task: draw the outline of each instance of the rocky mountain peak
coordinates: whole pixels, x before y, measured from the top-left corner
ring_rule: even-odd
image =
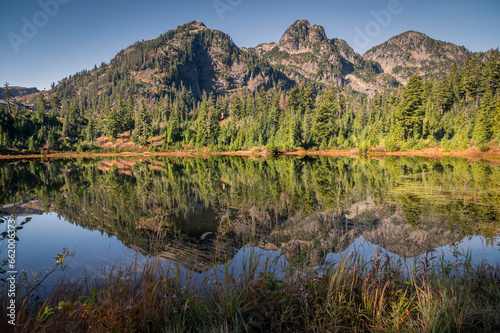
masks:
[[[309,22],[305,19],[301,19],[296,21],[293,25],[288,28],[283,35],[278,44],[281,51],[284,51],[293,54],[298,52],[302,49],[307,48],[304,44],[317,44],[327,40],[327,38],[323,27],[317,25],[311,26]]]
[[[422,41],[430,37],[420,32],[410,30],[403,33],[399,35],[393,37],[386,42],[403,45],[409,44],[407,43],[411,41],[414,42]]]
[[[469,51],[464,47],[433,39],[422,33],[414,31],[407,31],[390,39],[382,44],[374,47],[366,52],[363,56],[364,58],[378,62],[386,73],[393,75],[400,82],[406,83],[411,76],[417,71],[423,73],[429,77],[439,78],[451,70],[453,63],[463,64],[471,56]]]
[[[328,39],[325,32],[323,27],[318,25],[315,25],[311,27],[309,35],[309,42],[314,43],[319,43],[324,41]]]
[[[345,77],[355,71],[368,69],[376,75],[382,71],[378,64],[364,61],[362,57],[353,50],[345,41],[338,39],[329,39],[326,35],[324,28],[319,25],[311,25],[307,20],[303,19],[297,21],[286,30],[278,44],[261,44],[254,49],[256,53],[265,58],[271,65],[275,66],[288,77],[300,80],[307,80],[340,86],[347,82]]]
[[[301,44],[305,42],[309,33],[311,26],[307,20],[298,20],[291,26],[287,29],[281,38],[279,42],[279,46],[281,50],[291,53],[296,53],[299,49]]]
[[[296,21],[286,30],[284,35],[286,35],[288,33],[296,33],[307,34],[307,32],[311,27],[310,23],[305,19],[300,19]]]
[[[209,29],[206,26],[203,22],[193,21],[187,24],[187,25],[193,28],[200,28],[204,29],[202,28]]]

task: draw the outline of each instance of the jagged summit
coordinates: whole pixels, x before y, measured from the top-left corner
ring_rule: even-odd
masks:
[[[281,51],[283,51],[294,54],[302,50],[300,49],[306,49],[310,46],[328,40],[323,27],[317,25],[311,26],[309,22],[305,19],[298,20],[285,31],[278,44]]]
[[[327,36],[323,27],[319,25],[312,25],[304,18],[293,23],[285,32],[278,43],[262,44],[255,48],[256,52],[266,58],[270,63],[281,71],[287,76],[299,80],[311,81],[340,86],[349,82],[346,77],[355,71],[368,69],[376,73],[381,72],[380,66],[367,62],[344,41],[336,38],[330,39]]]

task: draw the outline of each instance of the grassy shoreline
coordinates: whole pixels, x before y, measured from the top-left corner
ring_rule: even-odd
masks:
[[[440,158],[441,157],[459,157],[474,160],[485,159],[500,162],[500,148],[493,148],[486,152],[482,152],[477,148],[471,148],[464,150],[447,151],[441,148],[428,148],[420,150],[394,151],[371,150],[361,153],[356,150],[301,150],[272,153],[262,150],[255,149],[251,150],[232,151],[222,152],[202,150],[189,150],[158,152],[143,150],[115,152],[114,151],[104,152],[56,152],[36,154],[0,154],[0,160],[17,159],[69,158],[115,157],[157,156],[216,156],[220,155],[233,156],[256,156],[260,157],[275,156],[360,156],[374,157],[397,156]]]
[[[86,277],[74,282],[62,282],[53,289],[45,300],[37,302],[28,297],[18,299],[17,324],[14,328],[6,323],[6,293],[2,290],[0,313],[0,331],[5,332],[222,332],[465,332],[491,332],[500,330],[500,268],[491,266],[486,263],[474,266],[467,257],[458,263],[441,262],[434,266],[424,259],[408,270],[404,263],[379,256],[369,262],[361,262],[355,254],[340,262],[330,265],[322,276],[307,269],[294,267],[285,268],[283,278],[278,278],[268,269],[258,274],[251,260],[247,271],[238,276],[233,276],[227,272],[223,280],[207,283],[204,288],[196,288],[182,283],[178,271],[165,271],[159,262],[149,262],[141,272],[134,266],[112,269],[100,282],[92,282]],[[23,286],[19,286],[18,295],[22,294]]]

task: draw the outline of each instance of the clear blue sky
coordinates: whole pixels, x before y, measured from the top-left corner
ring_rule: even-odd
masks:
[[[302,18],[324,27],[328,37],[345,39],[357,52],[362,54],[371,47],[382,43],[393,36],[409,30],[420,31],[436,39],[463,45],[471,51],[483,51],[500,47],[500,0],[465,1],[461,0],[440,1],[416,0],[300,0],[194,0],[190,1],[152,0],[133,1],[123,0],[0,0],[0,83],[8,82],[13,85],[50,89],[50,84],[83,69],[89,69],[103,61],[108,62],[119,51],[139,40],[152,39],[167,31],[194,20],[204,22],[209,28],[221,30],[230,35],[238,46],[255,46],[263,42],[278,41],[285,30],[296,20]],[[390,17],[382,14],[377,23],[373,13],[389,13]],[[360,30],[367,36],[361,36]]]

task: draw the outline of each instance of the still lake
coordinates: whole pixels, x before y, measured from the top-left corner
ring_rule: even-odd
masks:
[[[227,263],[238,273],[251,254],[273,259],[276,265],[298,264],[319,268],[327,262],[334,262],[354,251],[367,260],[380,253],[397,259],[412,260],[436,255],[450,261],[469,254],[476,263],[486,259],[490,265],[500,265],[500,166],[498,162],[474,161],[458,158],[435,159],[414,157],[357,158],[341,157],[293,157],[259,158],[214,156],[210,157],[171,157],[5,161],[0,164],[1,205],[18,223],[31,218],[17,233],[16,254],[16,269],[33,273],[47,271],[55,255],[65,248],[76,252],[68,262],[69,268],[65,274],[76,278],[84,274],[104,272],[112,267],[142,264],[152,258],[159,258],[165,265],[175,266],[187,274],[203,277],[225,269]],[[0,244],[0,260],[7,256],[5,244]]]

